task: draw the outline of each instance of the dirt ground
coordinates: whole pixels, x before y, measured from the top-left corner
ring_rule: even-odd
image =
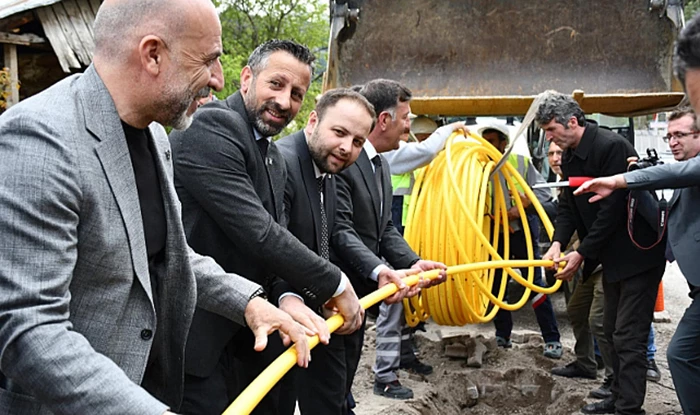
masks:
[[[353,387],[353,394],[357,402],[356,415],[369,415],[407,414],[416,415],[439,414],[508,414],[577,414],[583,404],[596,401],[587,397],[589,392],[603,382],[603,372],[599,371],[598,380],[569,379],[550,375],[551,368],[573,361],[575,357],[573,353],[574,338],[566,314],[563,293],[553,295],[555,311],[564,347],[564,354],[561,360],[552,360],[542,356],[541,337],[536,337],[528,343],[514,345],[513,349],[496,349],[486,355],[481,369],[467,368],[465,360],[445,357],[441,338],[457,335],[482,336],[487,339],[494,336],[493,323],[460,327],[441,327],[431,321],[427,324],[428,331],[417,335],[421,360],[434,366],[434,373],[426,377],[410,374],[404,371],[399,372],[400,382],[414,390],[414,399],[403,401],[373,395],[373,375],[371,367],[374,361],[375,331],[372,323],[368,324],[363,356]],[[645,408],[648,414],[682,414],[668,369],[666,349],[683,312],[690,302],[687,284],[676,266],[672,264],[667,267],[664,282],[666,310],[672,319],[670,323],[655,323],[657,353],[655,358],[663,376],[659,383],[647,382]],[[514,333],[535,333],[539,331],[533,313],[528,306],[514,313]]]

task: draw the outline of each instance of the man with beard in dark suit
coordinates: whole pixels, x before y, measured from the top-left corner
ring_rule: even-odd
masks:
[[[188,130],[171,134],[174,158],[176,187],[183,206],[183,220],[188,241],[195,250],[215,258],[225,270],[234,271],[262,285],[274,302],[327,344],[329,335],[325,322],[314,310],[324,305],[337,310],[346,319],[342,331],[350,332],[358,329],[364,316],[352,286],[338,268],[309,249],[283,227],[286,174],[284,161],[271,137],[279,133],[298,113],[310,83],[314,58],[306,47],[290,41],[272,40],[261,45],[253,52],[241,74],[241,90],[225,99],[203,106]],[[207,311],[197,309],[187,343],[184,412],[192,414],[219,414],[283,349],[279,336],[271,336],[265,353],[253,352],[253,336],[249,329],[230,323]],[[294,410],[293,395],[282,394],[279,384],[261,401],[254,414],[291,414]],[[290,286],[303,295],[306,303],[294,296],[280,297]]]
[[[323,94],[304,129],[278,141],[277,145],[285,160],[288,174],[285,196],[285,211],[289,220],[288,228],[301,242],[327,260],[329,253],[329,234],[333,227],[336,208],[336,174],[355,162],[374,123],[374,111],[372,106],[362,95],[348,89],[334,89]],[[287,386],[295,389],[301,414],[317,414],[342,415],[347,413],[346,392],[346,366],[345,353],[347,336],[338,333],[333,335],[328,345],[313,349],[312,360],[306,370],[293,370],[287,377]],[[289,382],[290,377],[295,381]]]

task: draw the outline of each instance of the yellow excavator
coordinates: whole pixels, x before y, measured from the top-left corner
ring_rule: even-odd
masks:
[[[683,96],[681,87],[672,75],[673,43],[683,24],[682,0],[554,0],[538,1],[516,0],[330,0],[331,25],[328,60],[323,89],[361,84],[375,78],[387,78],[401,81],[415,94],[411,104],[413,113],[437,116],[520,116],[526,113],[535,95],[550,89],[573,95],[587,114],[598,113],[619,117],[628,117],[664,111],[677,105]]]

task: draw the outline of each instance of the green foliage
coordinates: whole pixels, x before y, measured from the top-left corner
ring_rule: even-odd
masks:
[[[325,69],[325,58],[329,29],[327,1],[315,0],[214,0],[220,12],[224,53],[221,59],[226,83],[223,91],[216,94],[218,98],[225,98],[240,89],[240,72],[245,65],[250,54],[259,44],[271,39],[290,39],[306,45],[313,51],[317,58],[315,74],[303,105],[296,118],[279,136],[284,136],[299,129],[305,125],[308,115],[314,107],[314,98],[322,91],[322,74]]]
[[[700,0],[687,0],[685,1],[684,12],[686,20],[688,20],[691,18],[700,11]]]

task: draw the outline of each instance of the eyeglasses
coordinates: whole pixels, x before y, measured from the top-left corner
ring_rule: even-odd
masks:
[[[688,132],[679,132],[669,133],[666,135],[662,137],[664,142],[668,143],[673,137],[677,140],[679,140],[688,136],[695,135],[696,135],[700,133],[699,131],[690,131]]]

